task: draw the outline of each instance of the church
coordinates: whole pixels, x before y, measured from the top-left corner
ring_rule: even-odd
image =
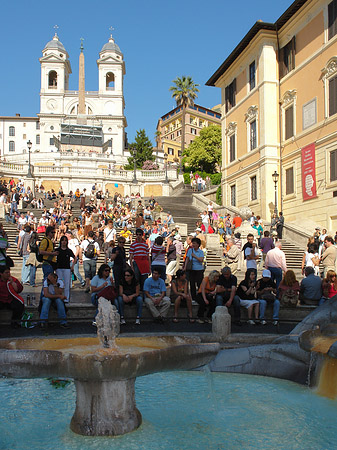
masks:
[[[69,78],[72,72],[68,53],[55,32],[54,38],[44,46],[40,60],[41,68],[40,111],[37,117],[22,117],[18,114],[13,117],[0,116],[0,154],[3,161],[21,162],[27,159],[28,147],[26,142],[31,141],[31,161],[34,166],[76,167],[116,168],[122,167],[127,161],[128,152],[125,129],[127,122],[124,113],[123,78],[125,74],[125,64],[122,52],[111,36],[101,50],[97,61],[98,73],[98,91],[85,91],[85,62],[82,42],[79,58],[79,77],[78,90],[69,90]]]

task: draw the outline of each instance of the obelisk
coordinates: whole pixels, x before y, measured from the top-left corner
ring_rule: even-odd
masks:
[[[84,50],[83,43],[83,38],[81,38],[81,45],[80,49],[81,51],[79,57],[79,101],[77,121],[78,124],[86,124],[85,98],[85,64],[84,55],[83,48]]]

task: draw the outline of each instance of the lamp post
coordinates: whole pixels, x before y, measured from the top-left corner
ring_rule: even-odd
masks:
[[[168,173],[167,169],[168,165],[168,154],[165,153],[164,157],[165,163],[165,183],[168,184],[169,182],[168,177]]]
[[[27,142],[28,152],[28,169],[27,178],[33,178],[33,176],[31,170],[31,154],[32,142],[30,140]]]
[[[278,209],[277,194],[277,186],[279,175],[276,170],[275,171],[272,175],[273,181],[274,181],[275,191],[275,207],[274,212],[277,216],[278,213]]]
[[[131,154],[132,153],[134,161],[133,160],[134,164],[134,172],[133,183],[138,183],[136,173],[136,155],[137,151],[135,147],[131,147],[130,150]]]

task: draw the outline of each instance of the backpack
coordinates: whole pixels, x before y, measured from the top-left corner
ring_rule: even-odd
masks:
[[[36,244],[36,248],[34,248],[34,253],[36,253],[36,257],[37,261],[41,263],[41,262],[45,261],[43,259],[43,255],[41,255],[39,251],[39,247],[43,240],[48,238],[44,237],[41,241],[39,245],[37,241]]]
[[[84,253],[85,257],[88,258],[92,259],[93,258],[96,256],[96,252],[95,243],[94,241],[89,241],[88,240],[89,244],[86,249]]]

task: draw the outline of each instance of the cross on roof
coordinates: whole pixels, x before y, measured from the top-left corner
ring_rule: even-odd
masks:
[[[57,31],[59,27],[58,25],[54,25],[54,27],[53,27],[55,30],[55,35],[57,35]]]

